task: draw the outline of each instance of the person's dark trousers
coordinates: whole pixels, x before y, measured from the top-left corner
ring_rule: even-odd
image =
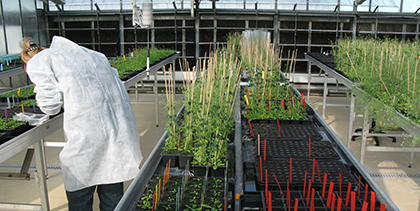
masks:
[[[66,191],[68,201],[68,205],[69,211],[92,211],[93,201],[93,196],[96,188],[100,201],[100,211],[113,211],[122,197],[123,195],[123,183],[122,183],[108,184],[100,185],[88,187],[83,189],[71,192]]]

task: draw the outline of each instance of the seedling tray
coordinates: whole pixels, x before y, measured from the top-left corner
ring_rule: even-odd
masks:
[[[307,173],[307,184],[310,179],[313,181],[312,186],[322,189],[324,173],[327,173],[327,184],[331,181],[338,186],[340,181],[339,175],[341,172],[341,181],[342,187],[346,187],[350,181],[353,185],[357,185],[356,179],[350,174],[348,169],[343,165],[341,161],[335,160],[315,160],[319,163],[317,168],[315,164],[314,177],[312,177],[313,167],[313,159],[292,159],[292,182],[289,184],[295,188],[300,188],[304,186],[305,170]],[[278,187],[277,183],[273,175],[275,174],[280,185],[284,188],[290,178],[290,159],[274,158],[268,158],[264,161],[262,158],[262,167],[263,177],[261,180],[260,165],[260,158],[257,158],[255,163],[256,169],[256,176],[257,182],[260,188],[264,188],[265,184],[265,171],[267,170],[268,185]],[[321,178],[318,175],[318,168]]]
[[[303,193],[303,191],[290,191],[290,210],[295,210],[295,204],[296,198],[298,201],[298,210],[310,211],[310,200],[307,207],[306,205],[308,197],[308,192]],[[272,210],[281,210],[288,211],[287,200],[287,191],[283,190],[284,198],[280,191],[271,191],[271,200]],[[314,204],[315,210],[331,210],[331,206],[327,207],[328,195],[328,191],[326,191],[322,199],[322,191],[315,191],[314,196]],[[364,193],[361,192],[359,198],[358,195],[356,191],[355,210],[361,210],[363,205],[364,197]],[[351,211],[351,206],[350,197],[347,208],[345,205],[346,201],[346,193],[341,198],[341,210]],[[263,206],[263,210],[268,211],[266,196],[265,195],[265,191],[261,191],[261,194]],[[336,195],[336,199],[334,205],[334,209],[337,209],[338,204],[338,200],[339,194],[336,192],[332,192]],[[375,203],[375,210],[380,210],[380,204],[376,198]],[[371,210],[370,197],[368,197],[367,203],[369,203],[368,210]],[[330,204],[331,205],[332,200]]]
[[[271,158],[287,158],[291,157],[296,158],[309,158],[309,140],[293,140],[281,139],[279,140],[265,140],[267,141],[260,140],[260,156],[264,157],[264,149],[265,151],[266,157]],[[330,142],[326,141],[311,141],[311,158],[322,159],[328,158],[333,159],[339,159],[339,156],[332,146]]]

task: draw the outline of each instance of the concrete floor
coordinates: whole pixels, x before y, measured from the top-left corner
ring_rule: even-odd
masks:
[[[159,127],[156,127],[156,123],[155,108],[154,104],[140,104],[132,103],[138,125],[142,152],[145,161],[164,131],[164,115],[163,104],[159,103]],[[402,178],[375,178],[376,181],[394,202],[402,211],[409,211],[418,210],[420,191],[420,179]],[[420,174],[420,163],[415,154],[413,168],[408,168],[410,153],[398,153],[366,152],[365,161],[365,168],[371,173]],[[21,203],[40,204],[39,192],[34,177],[34,170],[30,169],[31,180],[0,180],[0,203]],[[63,211],[67,210],[67,202],[61,172],[60,170],[48,170],[48,177],[47,184],[49,192],[50,209],[53,211]],[[349,107],[327,107],[326,116],[325,120],[346,145]],[[46,147],[46,158],[48,166],[59,166],[60,164],[58,157],[61,148]],[[63,131],[59,130],[44,139],[48,142],[60,142],[64,141]],[[309,101],[318,113],[321,114],[322,104],[322,98],[318,97],[311,97]],[[22,152],[2,164],[22,164],[26,152]],[[356,141],[351,143],[350,151],[358,158],[360,153],[360,139],[356,139]],[[399,146],[402,140],[398,138],[398,143],[392,143],[388,138],[380,138],[382,146]],[[146,94],[140,94],[139,102],[154,102],[154,95]],[[348,99],[341,97],[330,97],[327,103],[347,103]],[[19,169],[0,169],[0,172],[14,172],[18,173]],[[94,211],[99,210],[98,201],[97,196],[94,201]],[[368,145],[374,145],[373,139],[368,139]],[[159,102],[164,100],[164,95],[159,95]],[[135,101],[135,96],[130,94],[132,101]],[[129,186],[130,182],[125,182],[125,188]],[[355,125],[360,124],[360,120],[357,120]],[[34,158],[31,164],[35,164]]]

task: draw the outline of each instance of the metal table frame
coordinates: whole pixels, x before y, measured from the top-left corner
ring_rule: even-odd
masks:
[[[17,75],[19,78],[23,83],[23,84],[28,85],[28,83],[23,80],[20,75],[22,74],[26,74],[26,72],[22,67],[19,67],[5,71],[1,71],[0,74],[0,83],[2,83],[4,87],[8,87],[1,81],[6,78],[10,78]],[[12,86],[11,80],[10,82],[10,86]]]
[[[354,110],[356,104],[355,95],[363,95],[370,96],[359,88],[351,81],[338,73],[332,68],[319,61],[315,58],[305,52],[305,58],[311,63],[315,65],[324,71],[324,88],[323,95],[322,114],[322,118],[325,118],[325,111],[327,104],[326,102],[328,89],[327,88],[327,79],[329,75],[349,89],[351,91],[350,96],[351,98],[350,105],[337,105],[340,106],[350,106],[349,121],[347,140],[347,147],[350,148],[351,139],[353,135],[361,135],[360,162],[363,166],[366,151],[395,152],[411,152],[409,164],[410,168],[413,162],[414,152],[420,152],[420,148],[416,147],[409,148],[399,147],[371,146],[366,146],[366,138],[370,136],[390,136],[390,134],[385,134],[369,133],[370,126],[369,111],[365,110],[364,114],[358,116]],[[392,136],[403,137],[412,137],[417,138],[420,133],[420,126],[412,122],[406,117],[384,104],[384,108],[392,110],[396,114],[389,117],[390,121],[399,122],[398,126],[402,128],[402,129],[409,134],[392,134]],[[363,117],[362,132],[360,133],[353,133],[353,124],[356,117]],[[371,100],[377,101],[377,99],[370,97]],[[310,78],[307,83],[310,84]],[[311,70],[309,67],[309,75]]]
[[[44,138],[63,127],[63,113],[38,126],[33,128],[22,134],[0,145],[0,164],[22,151],[33,145],[36,162],[36,179],[40,194],[41,204],[22,204],[0,203],[0,208],[11,209],[26,209],[31,208],[43,210],[50,210],[49,204],[47,184],[46,181],[46,174],[45,154],[44,147],[48,146],[53,147],[63,147],[65,143],[63,142],[44,142]],[[177,58],[179,58],[180,52],[178,52],[153,66],[149,68],[149,73],[155,74],[154,90],[155,98],[156,120],[156,125],[158,125],[157,78],[157,73],[159,69],[172,62],[174,63]],[[146,78],[148,74],[146,70],[135,76],[124,82],[123,82],[126,89],[133,85],[137,87],[137,82]],[[4,77],[9,77],[9,74]],[[0,74],[0,80],[2,75]]]

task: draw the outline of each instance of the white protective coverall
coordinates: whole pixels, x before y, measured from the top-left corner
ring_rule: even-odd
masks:
[[[133,179],[139,171],[139,165],[142,159],[137,125],[126,89],[118,76],[117,70],[111,67],[109,62],[103,54],[90,50],[62,37],[55,36],[49,48],[38,53],[27,62],[27,72],[32,82],[36,85],[34,91],[41,110],[45,113],[51,115],[57,114],[64,104],[63,128],[67,142],[59,156],[61,163],[63,177],[66,190],[71,192],[95,185],[115,183]]]

